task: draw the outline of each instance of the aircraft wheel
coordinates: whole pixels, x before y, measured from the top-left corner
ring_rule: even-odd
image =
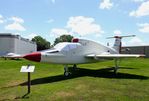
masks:
[[[64,76],[68,77],[70,74],[69,72],[64,72]]]

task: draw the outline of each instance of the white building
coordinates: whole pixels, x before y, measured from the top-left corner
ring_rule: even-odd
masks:
[[[29,40],[21,37],[22,36],[16,35],[14,35],[10,33],[0,33],[0,56],[5,55],[8,53],[23,54],[29,53],[37,51],[37,47],[36,43]]]

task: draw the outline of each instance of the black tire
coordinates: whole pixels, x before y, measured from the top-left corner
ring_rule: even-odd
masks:
[[[64,76],[67,77],[71,74],[68,72],[64,72]]]

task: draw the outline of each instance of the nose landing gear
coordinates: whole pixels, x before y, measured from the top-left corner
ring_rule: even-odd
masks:
[[[65,65],[64,68],[64,76],[68,77],[68,75],[69,77],[71,73],[68,68],[68,65]],[[77,65],[75,63],[72,68],[74,69],[72,70],[76,70],[77,69]]]

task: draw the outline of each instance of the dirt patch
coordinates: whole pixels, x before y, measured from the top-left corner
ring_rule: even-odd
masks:
[[[7,96],[2,96],[0,97],[0,101],[6,101],[13,100],[17,97],[14,95],[9,95],[6,97]]]
[[[58,97],[70,97],[75,95],[74,92],[70,91],[68,92],[60,91],[62,92],[57,92],[56,95]]]
[[[18,86],[23,82],[20,80],[14,80],[9,82],[4,86],[0,88],[9,88]]]
[[[86,89],[86,85],[82,84],[78,84],[80,85],[76,85],[75,89],[78,90],[82,89]]]

